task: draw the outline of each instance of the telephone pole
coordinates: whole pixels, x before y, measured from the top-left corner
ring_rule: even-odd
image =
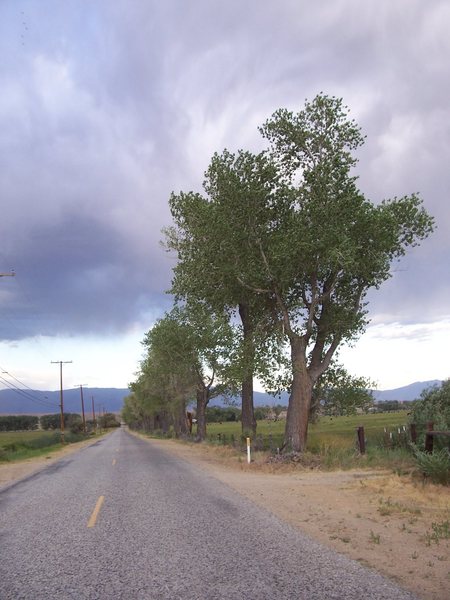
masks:
[[[94,396],[91,396],[92,404],[92,410],[93,426],[94,432],[96,435],[97,431],[97,427],[95,415],[95,409],[94,400]]]
[[[80,389],[81,403],[82,411],[82,415],[83,429],[85,436],[86,434],[86,424],[84,406],[83,387],[83,385],[87,385],[85,384],[81,384],[79,385]]]
[[[61,443],[64,445],[65,441],[64,434],[65,436],[64,427],[64,416],[63,393],[63,388],[62,365],[65,364],[69,364],[74,361],[51,361],[51,364],[60,364],[60,417],[61,439]]]

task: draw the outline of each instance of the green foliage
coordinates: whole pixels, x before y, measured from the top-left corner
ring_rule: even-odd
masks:
[[[447,520],[440,523],[436,522],[432,522],[432,533],[428,532],[426,535],[426,539],[427,545],[431,545],[431,542],[439,543],[441,539],[450,539],[450,521]]]
[[[418,448],[414,448],[414,454],[418,468],[426,476],[434,483],[445,485],[450,485],[450,453],[447,448],[443,448],[432,453],[422,452]]]
[[[39,419],[42,430],[56,430],[60,428],[61,424],[61,418],[60,413],[55,413],[57,414],[42,415]],[[75,422],[79,422],[81,419],[81,415],[74,413],[64,413],[63,417],[64,419],[64,424],[66,428],[70,428]]]
[[[105,413],[105,414],[99,417],[98,422],[99,427],[103,429],[120,427],[120,423],[117,417],[114,413]]]
[[[450,431],[450,379],[448,379],[440,385],[433,386],[422,392],[420,399],[413,403],[410,414],[409,423],[415,423],[418,431],[418,445],[423,447],[427,422],[434,422],[433,429],[437,431]],[[448,443],[448,438],[444,438],[434,437],[434,444],[436,448],[443,447]]]
[[[331,416],[344,416],[355,415],[358,410],[365,412],[373,406],[373,396],[370,389],[374,384],[370,379],[362,377],[356,377],[349,374],[344,367],[333,363],[328,370],[320,377],[313,391],[313,394],[310,411],[310,420],[314,421],[320,411],[323,414]]]
[[[363,136],[340,99],[320,94],[295,114],[281,108],[259,129],[271,147],[257,155],[244,151],[233,154],[226,150],[213,156],[205,177],[205,196],[191,192],[171,196],[170,206],[176,227],[166,231],[167,246],[178,253],[172,292],[183,298],[204,301],[208,307],[230,313],[245,306],[251,317],[244,320],[240,363],[244,375],[257,374],[261,379],[291,390],[289,418],[285,436],[299,451],[305,448],[312,389],[320,377],[328,369],[334,354],[342,342],[355,339],[364,329],[366,322],[365,296],[371,288],[377,288],[390,277],[391,264],[432,232],[434,224],[416,194],[373,204],[359,191],[351,171],[357,161],[353,154],[364,142]],[[341,412],[364,402],[361,386],[347,386],[347,397],[352,389],[352,399],[347,401],[338,390],[328,395],[329,410]],[[282,383],[275,375],[288,356],[291,362]]]
[[[8,415],[4,416],[0,416],[0,431],[5,431],[34,430],[38,428],[39,422],[39,417],[35,416],[27,415]]]
[[[198,434],[201,439],[205,436],[204,411],[210,399],[220,394],[231,394],[236,392],[231,365],[235,351],[233,331],[225,314],[213,314],[203,303],[198,302],[175,307],[148,332],[144,340],[147,353],[141,364],[141,369],[138,380],[132,384],[133,395],[126,399],[122,417],[131,426],[143,427],[150,430],[161,429],[166,431],[173,426],[176,434],[186,433],[187,424],[185,419],[186,405],[195,399],[197,403]]]
[[[206,408],[206,417],[208,423],[217,423],[228,422],[237,423],[240,419],[241,414],[241,410],[235,407],[226,407],[212,406]]]

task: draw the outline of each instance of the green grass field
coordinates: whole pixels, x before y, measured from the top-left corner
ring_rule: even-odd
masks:
[[[343,448],[355,446],[356,438],[356,427],[364,426],[366,438],[369,444],[371,440],[378,440],[384,436],[384,428],[395,433],[399,427],[406,426],[407,418],[406,412],[402,412],[359,415],[344,417],[323,417],[315,424],[310,425],[308,431],[308,448],[313,449],[325,445],[331,445]],[[272,435],[273,439],[281,442],[284,434],[285,420],[275,422],[265,421],[258,421],[257,428],[257,435],[267,436]],[[208,423],[208,436],[215,436],[219,434],[229,436],[234,435],[237,439],[241,434],[241,424],[238,422]]]
[[[54,438],[55,432],[45,431],[15,431],[13,432],[0,432],[0,448],[5,446],[5,445],[17,443],[18,444],[33,441],[37,439],[49,439]]]
[[[307,454],[315,455],[321,466],[330,469],[342,468],[346,469],[360,466],[362,460],[366,466],[388,468],[399,472],[408,471],[414,464],[411,452],[408,447],[408,437],[402,427],[407,425],[407,414],[403,411],[393,413],[386,413],[350,416],[351,417],[323,417],[315,424],[309,426],[308,433]],[[272,451],[283,444],[285,420],[276,422],[258,421],[257,428],[257,437],[262,436],[264,443],[264,449],[268,449],[270,435]],[[237,422],[209,423],[207,430],[209,442],[222,443],[225,435],[225,442],[230,442],[233,435],[235,440],[239,440],[241,436],[241,424]],[[356,429],[360,426],[364,426],[366,443],[366,454],[362,458],[357,449],[356,438]],[[393,433],[392,446],[388,448],[386,442],[389,438],[389,432]],[[387,437],[384,431],[385,427],[387,431]],[[397,435],[400,427],[401,434]]]
[[[0,432],[0,462],[8,462],[43,455],[58,449],[62,446],[60,440],[60,431],[19,431],[17,432]],[[69,432],[65,436],[66,443],[72,443],[84,438],[81,436],[75,436]]]

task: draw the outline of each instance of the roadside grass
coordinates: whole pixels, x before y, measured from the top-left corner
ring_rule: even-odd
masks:
[[[59,431],[21,431],[17,432],[0,432],[0,462],[8,462],[17,461],[48,454],[62,448]],[[67,432],[65,435],[66,444],[75,443],[86,439],[84,435]]]
[[[370,444],[370,438],[378,442],[384,433],[384,428],[392,431],[396,431],[406,425],[407,413],[401,410],[400,412],[360,415],[344,417],[323,417],[316,423],[308,425],[308,449],[323,445],[330,445],[342,447],[354,447],[356,440],[356,427],[364,426],[366,437]],[[257,423],[257,434],[266,437],[270,435],[282,444],[284,434],[285,420],[271,421],[264,420]],[[241,422],[208,423],[208,436],[215,436],[219,434],[229,436],[233,435],[238,439],[241,435]]]
[[[307,451],[297,465],[306,468],[320,468],[326,470],[361,468],[382,468],[391,470],[399,475],[411,473],[415,467],[415,460],[408,447],[406,434],[403,429],[406,424],[406,412],[401,412],[360,415],[345,417],[322,417],[317,423],[309,425]],[[267,459],[271,453],[268,449],[269,442],[275,455],[283,443],[285,421],[258,421],[256,440],[252,440],[252,445],[262,439],[265,451],[257,453],[258,461]],[[208,442],[217,445],[232,443],[232,439],[243,451],[245,441],[242,437],[240,422],[208,423]],[[366,441],[366,455],[359,455],[356,443],[356,429],[360,426],[364,426]],[[386,447],[386,436],[390,437],[388,432],[393,432],[395,444],[390,448]]]

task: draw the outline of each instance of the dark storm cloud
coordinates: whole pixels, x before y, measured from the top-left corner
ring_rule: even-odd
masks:
[[[429,209],[438,219],[439,231],[401,264],[384,290],[371,296],[374,318],[392,320],[431,319],[449,312],[450,291],[447,283],[449,159],[449,81],[447,74],[450,49],[446,27],[450,17],[447,2],[337,0],[316,5],[298,0],[233,2],[192,1],[98,1],[89,2],[46,0],[35,2],[8,0],[0,5],[0,188],[2,211],[0,223],[0,271],[15,267],[17,281],[0,280],[0,307],[10,318],[2,323],[2,339],[41,334],[124,331],[150,310],[163,310],[169,299],[163,294],[169,285],[172,262],[159,247],[161,227],[171,223],[167,203],[171,190],[199,188],[210,156],[224,147],[259,149],[263,143],[256,129],[280,105],[296,110],[319,91],[342,96],[368,137],[358,165],[361,189],[373,200],[420,191]]]
[[[17,276],[7,283],[10,294],[10,305],[3,307],[6,322],[1,322],[0,336],[2,340],[23,338],[38,333],[44,335],[64,334],[69,335],[100,331],[110,334],[121,330],[125,324],[135,321],[140,312],[145,313],[152,301],[163,308],[168,302],[163,293],[169,284],[167,269],[161,268],[161,257],[156,265],[152,265],[150,252],[148,263],[143,262],[139,256],[134,256],[125,237],[112,234],[111,229],[99,220],[68,214],[58,226],[46,225],[32,229],[15,256]]]

